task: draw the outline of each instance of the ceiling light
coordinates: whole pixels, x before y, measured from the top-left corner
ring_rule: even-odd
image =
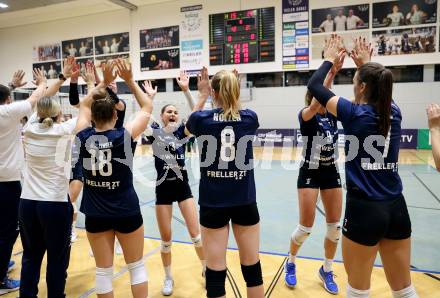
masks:
[[[3,3],[0,2],[0,8],[8,8],[9,6],[7,4]]]

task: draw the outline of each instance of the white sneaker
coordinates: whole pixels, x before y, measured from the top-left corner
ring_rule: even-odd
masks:
[[[115,241],[115,251],[116,255],[123,255],[123,251],[120,245],[119,241]]]
[[[168,296],[172,295],[173,291],[173,286],[174,284],[173,279],[165,278],[164,283],[162,290],[162,293],[164,296]]]
[[[78,238],[78,234],[77,236],[76,230],[73,226],[72,228],[71,237],[71,241],[72,243],[76,241]]]

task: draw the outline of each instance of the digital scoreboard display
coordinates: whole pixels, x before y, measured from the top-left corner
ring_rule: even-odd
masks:
[[[275,28],[274,7],[239,11],[216,14],[209,15],[210,35],[210,65],[241,64],[263,62],[271,62],[275,61]]]

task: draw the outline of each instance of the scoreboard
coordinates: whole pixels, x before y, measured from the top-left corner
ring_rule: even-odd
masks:
[[[274,7],[255,9],[225,13],[213,14],[209,16],[210,35],[210,65],[241,64],[263,62],[271,62],[275,61],[275,30]]]

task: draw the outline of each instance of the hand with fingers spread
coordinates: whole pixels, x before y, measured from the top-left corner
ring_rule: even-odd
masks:
[[[430,129],[436,129],[440,130],[440,105],[436,104],[430,104],[426,110],[427,111],[428,121],[428,125]]]
[[[329,71],[335,75],[342,69],[346,55],[345,52],[346,54],[345,50],[341,49],[338,55],[338,57],[334,62],[332,69]]]
[[[95,64],[91,63],[91,67],[93,68],[95,79],[96,84],[99,84],[101,81],[101,79],[97,71]],[[100,65],[99,67],[101,67]],[[102,66],[102,63],[101,64]]]
[[[115,62],[106,62],[108,63],[103,63],[102,62],[101,67],[103,74],[103,80],[102,82],[105,86],[106,87],[112,82],[116,79],[118,71],[116,73],[114,70],[115,66]]]
[[[23,70],[17,70],[13,75],[11,82],[10,81],[9,86],[13,89],[18,88],[24,86],[27,82],[23,80],[25,73]]]
[[[70,83],[76,84],[78,83],[78,79],[80,74],[80,66],[76,63],[74,63],[72,69],[72,74],[70,78]]]
[[[81,75],[83,79],[89,87],[89,85],[94,85],[95,81],[95,72],[94,68],[91,64],[87,64],[85,70],[85,72]]]
[[[124,81],[128,83],[128,82],[133,81],[133,76],[131,66],[131,64],[121,59],[116,59],[114,63],[115,63],[117,70],[117,75],[123,79]],[[104,81],[105,79],[105,74],[104,76]]]
[[[65,59],[64,58],[63,67],[63,74],[65,78],[69,78],[72,76],[73,72],[73,68],[75,64],[75,58],[71,56],[70,56]]]
[[[39,69],[35,68],[33,71],[33,75],[35,79],[34,82],[35,85],[39,86],[44,84],[45,85],[47,84],[47,80],[46,77],[41,69]]]
[[[180,71],[179,77],[176,78],[176,80],[179,86],[183,92],[185,92],[189,90],[189,81],[190,79],[186,71],[182,70],[184,71]]]
[[[340,59],[344,53],[341,50],[340,52],[342,41],[341,37],[335,34],[332,34],[329,40],[326,40],[324,50],[324,56],[325,60],[329,61],[333,63],[334,63]]]
[[[373,50],[370,43],[367,42],[365,38],[360,37],[355,39],[355,46],[351,53],[351,57],[358,68],[364,64],[370,62]]]
[[[211,90],[212,90],[209,79],[208,71],[206,67],[203,67],[200,73],[197,78],[198,82],[197,83],[198,90],[201,96],[205,98],[208,98],[211,94]]]
[[[153,99],[157,93],[157,87],[156,85],[154,89],[150,80],[145,80],[143,83],[143,85],[145,92],[149,97]]]

